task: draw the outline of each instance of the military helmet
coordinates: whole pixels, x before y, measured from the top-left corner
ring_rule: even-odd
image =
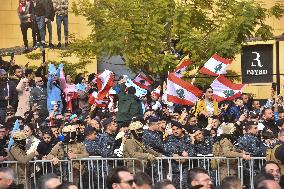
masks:
[[[28,137],[23,133],[25,132],[19,131],[15,131],[13,134],[13,139],[16,140],[24,140]]]
[[[219,134],[227,134],[228,135],[233,134],[236,128],[235,129],[234,123],[222,123],[221,128],[221,133]]]
[[[65,133],[72,132],[76,132],[76,127],[72,125],[67,125],[63,127],[62,132]]]
[[[139,121],[134,121],[136,122],[132,122],[129,126],[129,130],[131,131],[132,129],[134,131],[135,130],[142,129],[143,128],[143,124]]]

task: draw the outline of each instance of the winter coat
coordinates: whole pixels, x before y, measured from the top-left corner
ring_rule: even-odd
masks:
[[[14,108],[16,108],[18,100],[18,96],[17,94],[16,87],[13,82],[7,81],[8,82],[0,81],[0,108],[5,108],[9,105],[10,105]],[[9,100],[5,100],[5,97],[8,96],[11,98]]]
[[[18,93],[18,98],[19,100],[17,109],[16,116],[19,116],[24,117],[24,113],[30,110],[30,96],[31,88],[29,87],[25,88],[23,83],[24,81],[24,79],[21,79],[19,83],[16,88],[16,89]]]
[[[124,92],[125,86],[125,84],[123,84],[119,87],[121,88],[120,91],[118,95],[119,100],[118,101],[118,110],[117,114],[116,119],[118,122],[129,122],[131,121],[133,117],[141,117],[142,115],[142,107],[140,101],[137,97],[133,95],[127,94]]]

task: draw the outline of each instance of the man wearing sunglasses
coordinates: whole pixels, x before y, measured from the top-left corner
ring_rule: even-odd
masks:
[[[32,88],[31,92],[30,93],[30,103],[31,107],[35,106],[36,110],[44,112],[48,115],[47,106],[47,90],[45,86],[44,88],[44,82],[42,78],[43,77],[36,77],[35,79],[36,87]]]
[[[113,169],[108,176],[106,181],[107,189],[130,189],[135,188],[135,186],[133,176],[126,167],[117,167]]]

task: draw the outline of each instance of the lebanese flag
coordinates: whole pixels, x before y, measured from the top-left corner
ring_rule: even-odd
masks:
[[[226,69],[228,65],[232,63],[232,60],[223,58],[217,54],[215,54],[203,65],[205,66],[200,69],[200,73],[206,74],[208,75],[217,76],[222,74],[226,74]]]
[[[159,97],[160,97],[161,90],[161,86],[160,85],[152,91],[151,94],[156,96]]]
[[[183,105],[194,105],[195,103],[198,99],[198,97],[202,95],[202,91],[201,91],[196,87],[178,77],[173,73],[170,73],[167,80],[167,92],[166,90],[167,96],[167,101],[170,102]]]
[[[181,62],[181,64],[177,66],[177,67],[174,72],[177,77],[181,78],[187,67],[193,63],[188,59],[183,59]]]
[[[215,79],[212,83],[211,86],[213,90],[213,98],[215,98],[218,102],[226,100],[231,100],[241,96],[242,92],[242,88],[246,85],[242,84],[235,84],[233,83],[223,75],[221,75]]]
[[[134,83],[140,87],[140,88],[144,89],[148,89],[149,86],[153,84],[153,81],[149,78],[145,76],[142,75],[142,74],[138,74],[140,75],[137,75],[133,81],[133,83]]]
[[[114,76],[113,72],[109,71],[110,70],[105,70],[105,71],[97,76],[97,82],[98,90],[97,99],[102,100],[107,95],[109,91],[114,85]]]

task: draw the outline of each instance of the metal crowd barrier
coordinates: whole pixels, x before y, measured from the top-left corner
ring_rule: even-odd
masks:
[[[15,161],[6,161],[0,163],[0,167],[3,166],[12,167],[15,171],[17,175],[16,182],[18,184],[25,184],[25,189],[34,189],[40,176],[49,173],[56,173],[62,181],[71,181],[78,185],[80,189],[106,189],[106,177],[111,169],[118,166],[127,166],[133,174],[139,171],[147,172],[151,177],[154,183],[161,180],[166,179],[172,180],[176,188],[185,188],[186,182],[186,170],[196,167],[200,167],[206,169],[208,172],[214,185],[218,185],[225,176],[231,175],[235,175],[239,177],[243,184],[252,189],[255,175],[259,172],[266,158],[261,157],[256,157],[249,161],[245,161],[239,158],[212,157],[202,156],[200,157],[179,158],[171,157],[161,157],[151,162],[133,158],[110,158],[92,157],[80,159],[68,160],[59,160],[58,164],[54,164],[51,160],[39,160],[31,161],[25,165],[21,165]],[[217,167],[213,170],[210,163],[215,159],[217,162]],[[24,166],[24,176],[22,169]]]

